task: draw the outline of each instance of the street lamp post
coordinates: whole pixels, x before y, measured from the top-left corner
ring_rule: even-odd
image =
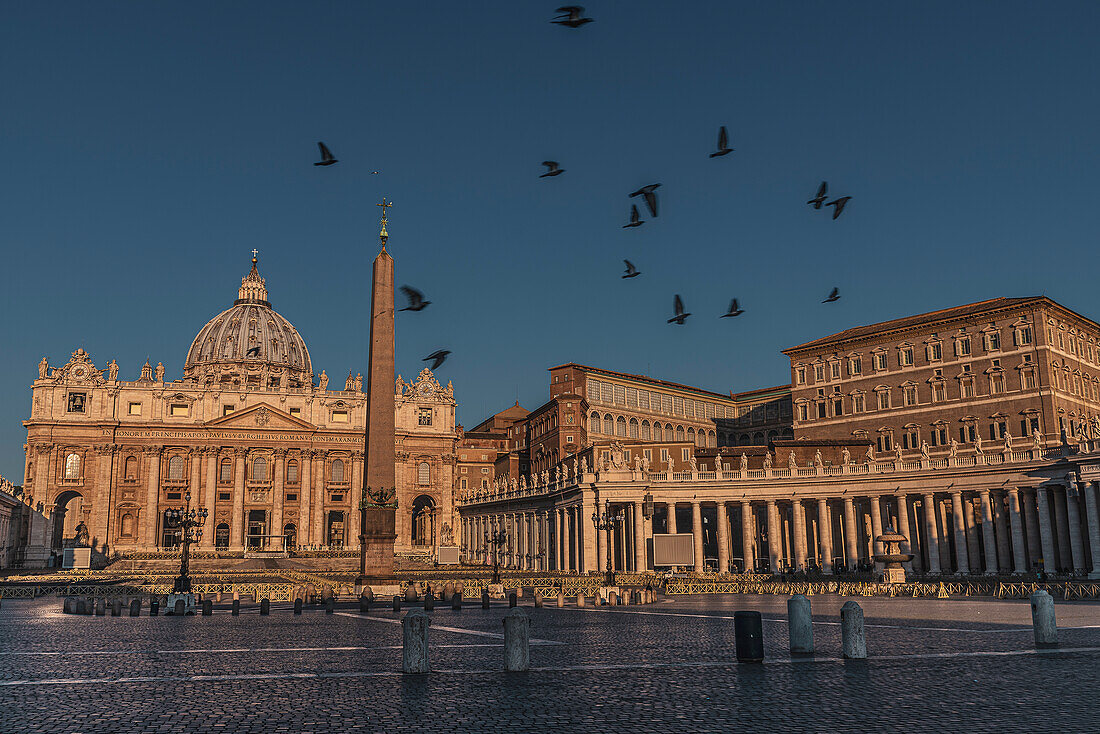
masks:
[[[613,514],[610,511],[609,502],[605,501],[604,511],[594,510],[592,520],[597,531],[605,531],[607,536],[606,545],[606,569],[605,573],[606,585],[610,586],[614,585],[614,573],[612,569],[612,557],[613,553],[612,540],[612,531],[625,521],[625,513],[621,510]]]
[[[205,507],[198,510],[193,509],[189,506],[191,495],[189,491],[185,495],[186,506],[182,509],[172,507],[166,511],[165,520],[168,527],[179,529],[182,548],[180,574],[175,580],[173,594],[191,594],[191,580],[189,574],[190,544],[198,542],[202,535],[202,526],[208,516],[208,511]]]
[[[497,531],[486,531],[484,537],[486,547],[492,549],[493,561],[493,573],[491,583],[496,584],[500,584],[499,563],[499,549],[507,543],[507,533],[502,529]]]

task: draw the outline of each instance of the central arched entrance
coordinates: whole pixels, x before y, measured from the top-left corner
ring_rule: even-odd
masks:
[[[76,490],[66,490],[57,495],[51,515],[53,526],[52,548],[58,550],[67,547],[74,547],[79,544],[90,545],[103,539],[93,539],[88,528],[88,518],[89,512],[85,512],[84,497]]]
[[[411,540],[413,546],[433,546],[435,537],[434,519],[435,515],[435,502],[430,496],[420,495],[414,501],[412,509],[412,536]]]

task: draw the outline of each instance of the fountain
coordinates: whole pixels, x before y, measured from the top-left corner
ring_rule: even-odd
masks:
[[[885,583],[898,584],[905,583],[906,579],[905,571],[902,564],[911,560],[914,556],[908,553],[901,553],[901,544],[907,542],[907,538],[899,533],[895,532],[891,526],[887,526],[883,533],[875,539],[875,543],[880,543],[883,549],[883,553],[873,555],[874,562],[883,563],[883,570],[878,581]]]

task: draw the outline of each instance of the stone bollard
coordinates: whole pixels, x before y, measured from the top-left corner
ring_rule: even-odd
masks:
[[[159,601],[154,598],[150,600],[150,616],[159,616]]]
[[[111,616],[116,617],[121,616],[122,610],[122,600],[119,598],[114,598],[111,603]]]
[[[240,598],[236,598],[232,600],[231,614],[234,616],[239,616],[240,612]]]
[[[392,609],[395,613],[399,613],[401,609],[401,596],[395,595],[392,601]]]
[[[614,606],[619,604],[619,597],[618,592],[614,591],[608,591],[607,598],[607,604],[610,606]]]
[[[428,636],[428,629],[430,625],[430,617],[420,609],[411,609],[402,620],[403,634],[403,650],[402,671],[407,674],[417,674],[429,672]]]
[[[367,614],[370,609],[370,598],[365,594],[361,594],[359,601],[359,614]]]
[[[505,671],[527,671],[530,666],[529,641],[529,618],[522,609],[516,608],[509,611],[503,619],[504,631],[504,643]]]
[[[536,589],[533,593],[533,606],[536,608],[543,608],[543,598],[541,593]]]
[[[762,628],[762,617],[760,613],[755,611],[736,611],[734,615],[735,647],[736,657],[739,662],[752,663],[762,663],[764,658],[764,650]]]
[[[453,582],[449,581],[444,585],[442,599],[445,603],[450,602],[455,592],[455,588]]]
[[[303,604],[303,600],[300,596],[294,599],[293,614],[298,615],[302,615]]]
[[[212,600],[208,598],[203,600],[202,605],[202,610],[201,612],[202,616],[212,616],[212,610],[213,604]]]
[[[238,602],[240,601],[240,593],[237,591],[233,591],[232,594],[232,600]]]
[[[363,592],[362,596],[366,597],[370,603],[374,603],[375,599],[375,595],[371,587],[366,587]]]
[[[270,603],[269,599],[265,598],[260,600],[260,607],[259,611],[260,615],[267,616],[270,612]]]
[[[483,588],[481,598],[482,608],[486,610],[490,608],[490,602],[489,593],[487,588]]]
[[[564,591],[559,590],[557,597],[557,608],[563,608],[565,604],[565,598]]]
[[[132,617],[139,617],[141,608],[141,600],[138,596],[130,601],[129,610],[129,615]]]
[[[325,614],[330,615],[334,614],[335,608],[335,596],[330,595],[325,601]]]
[[[576,607],[584,607],[586,602],[584,592],[578,592],[576,600]]]
[[[434,611],[434,605],[435,599],[434,595],[430,589],[424,594],[424,611]]]
[[[801,594],[792,595],[787,601],[790,651],[794,655],[811,655],[815,652],[812,622],[811,604],[807,597]]]
[[[406,589],[404,595],[404,601],[411,603],[417,601],[418,595],[415,586],[410,584]]]
[[[509,608],[515,608],[517,605],[517,595],[515,591],[511,591],[513,592],[509,593],[508,600]]]
[[[843,657],[849,659],[865,659],[867,655],[863,610],[856,601],[848,601],[841,608],[841,625]]]
[[[1035,644],[1037,648],[1045,648],[1056,647],[1058,644],[1055,612],[1052,596],[1046,591],[1040,590],[1030,595],[1030,600]]]
[[[186,606],[186,602],[182,599],[177,599],[174,604],[174,614],[178,616],[182,616],[185,614]]]
[[[623,592],[620,598],[620,603],[623,605],[630,605],[632,601],[632,597],[633,591],[628,590]]]
[[[76,604],[75,600],[71,597],[65,597],[63,601],[63,614],[74,614],[76,609]]]
[[[458,611],[462,609],[462,593],[457,591],[452,593],[450,601],[452,606],[452,610]]]

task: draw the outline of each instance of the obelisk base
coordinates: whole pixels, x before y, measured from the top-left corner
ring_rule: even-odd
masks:
[[[396,539],[395,524],[395,507],[368,507],[362,509],[360,543],[361,541],[360,573],[357,583],[367,585],[373,580],[393,577],[394,545]]]

